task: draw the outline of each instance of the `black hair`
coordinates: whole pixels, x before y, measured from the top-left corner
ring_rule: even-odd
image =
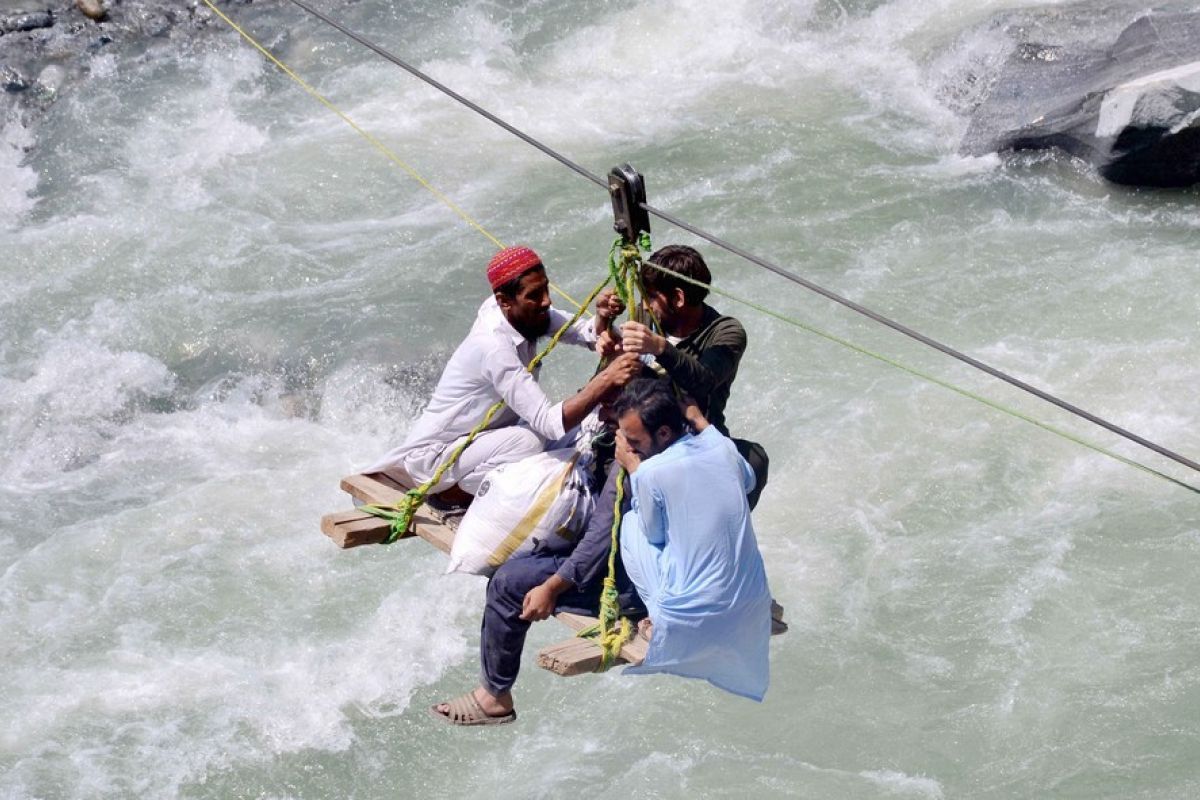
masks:
[[[637,413],[645,430],[652,435],[664,424],[670,431],[677,436],[684,432],[684,418],[668,380],[659,378],[638,378],[626,385],[614,405],[614,412],[618,419],[631,411]]]
[[[515,299],[520,289],[521,281],[531,272],[540,269],[544,270],[544,266],[539,263],[530,267],[519,275],[511,279],[493,290],[496,293],[501,294],[511,300]]]
[[[656,264],[704,284],[712,284],[711,273],[700,253],[692,247],[684,245],[668,245],[653,253],[647,261],[642,264],[640,277],[643,285],[647,291],[657,291],[667,295],[677,288],[682,290],[687,303],[692,306],[700,304],[709,293],[708,288],[683,280],[673,275],[654,268]]]

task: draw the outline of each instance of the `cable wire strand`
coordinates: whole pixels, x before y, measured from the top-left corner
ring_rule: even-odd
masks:
[[[211,0],[203,0],[206,6],[245,40],[308,93],[340,118],[357,133],[397,166],[404,170],[412,178],[471,227],[485,237],[499,250],[506,245],[446,195],[435,187],[418,172],[375,136],[361,127],[345,113],[309,84],[245,30],[215,6]],[[550,288],[577,308],[581,305],[561,288],[550,281]]]
[[[1112,451],[1065,430],[1039,420],[1027,414],[862,346],[791,317],[712,285],[707,284],[651,262],[651,266],[684,282],[700,287],[780,321],[892,367],[932,384],[943,388],[1049,432],[1073,443],[1191,491],[1200,495],[1200,488],[1132,459]]]
[[[1058,397],[885,316],[713,235],[676,217],[644,203],[644,208],[650,213],[707,241],[712,244],[850,309],[870,319],[986,373],[1056,406],[1194,470],[1200,472],[1200,464],[1087,411]]]
[[[870,319],[1058,407],[1199,473],[1200,463],[1147,439],[1026,382],[819,285],[647,203],[640,206],[649,213],[722,249],[803,287]],[[292,3],[512,134],[589,180],[607,189],[607,182],[560,153],[483,108],[391,53],[338,23],[301,0],[290,0]]]

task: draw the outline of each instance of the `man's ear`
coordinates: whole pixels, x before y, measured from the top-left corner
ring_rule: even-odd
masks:
[[[671,307],[678,310],[686,307],[687,303],[686,297],[682,288],[676,287],[671,290],[670,303]]]
[[[673,434],[671,428],[666,425],[661,425],[655,432],[654,437],[657,445],[662,446],[671,441]]]
[[[507,312],[513,305],[513,299],[501,292],[494,292],[494,296],[501,310]]]

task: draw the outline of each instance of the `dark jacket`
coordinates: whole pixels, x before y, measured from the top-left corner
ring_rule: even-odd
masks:
[[[747,342],[745,330],[737,319],[722,315],[705,303],[701,324],[697,330],[674,345],[668,343],[663,353],[655,358],[678,386],[696,400],[709,422],[717,427],[724,435],[729,436],[724,413],[734,379]]]
[[[746,333],[738,320],[721,314],[706,304],[699,329],[675,345],[668,344],[657,360],[678,386],[696,400],[709,421],[728,437],[724,412],[740,360],[746,346]],[[592,585],[606,575],[616,490],[615,479],[616,466],[609,449],[597,454],[602,473],[607,466],[607,480],[600,480],[604,487],[584,532],[577,543],[548,540],[535,546],[535,552],[556,552],[568,556],[557,574],[579,587]],[[618,559],[618,584],[624,603],[628,584]],[[622,513],[630,508],[629,483],[626,478]]]

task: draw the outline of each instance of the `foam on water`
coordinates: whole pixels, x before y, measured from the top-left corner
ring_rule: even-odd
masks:
[[[258,127],[245,121],[232,99],[236,94],[238,104],[255,101],[261,90],[256,88],[246,93],[243,85],[257,86],[253,79],[265,69],[261,59],[251,52],[239,49],[232,58],[225,54],[209,54],[196,68],[207,82],[201,89],[176,94],[164,109],[158,109],[128,132],[124,140],[125,158],[130,167],[128,177],[135,184],[143,184],[149,191],[145,201],[175,211],[187,211],[209,204],[215,199],[204,186],[205,179],[220,168],[235,169],[238,157],[258,152],[266,146],[268,138]]]
[[[38,183],[37,172],[24,164],[25,150],[33,144],[33,134],[22,125],[10,121],[0,129],[0,216],[6,227],[15,227],[26,213],[35,205],[36,199],[33,195]]]
[[[316,531],[319,515],[346,505],[336,481],[404,436],[481,298],[479,267],[492,248],[244,45],[222,34],[174,57],[94,58],[95,90],[60,97],[33,142],[11,126],[0,137],[0,243],[5,291],[0,307],[0,623],[0,697],[0,794],[13,797],[555,796],[596,790],[633,796],[996,797],[1044,794],[1182,796],[1192,787],[1197,711],[1194,571],[1200,540],[1187,492],[877,362],[718,298],[745,322],[752,342],[729,407],[735,433],[765,442],[772,456],[771,484],[755,517],[772,587],[793,628],[772,644],[773,686],[762,708],[687,681],[612,675],[563,681],[527,666],[518,687],[519,724],[477,736],[428,721],[420,708],[472,686],[482,582],[441,577],[441,556],[416,543],[338,553]],[[537,3],[535,14],[490,3],[349,4],[337,13],[456,88],[598,171],[628,159],[647,172],[653,202],[1179,451],[1195,453],[1195,194],[1130,196],[1061,158],[963,159],[953,154],[981,74],[996,64],[1006,42],[986,16],[1011,4],[768,2]],[[556,281],[575,291],[594,282],[610,240],[604,195],[400,73],[290,12],[263,12],[251,21],[304,76],[506,241],[529,240],[546,255]],[[705,247],[722,286],[1140,460],[1152,458]],[[553,394],[571,391],[592,367],[581,354],[562,353],[543,378]],[[533,627],[529,652],[563,636],[550,624]],[[656,243],[688,239],[655,222]]]

